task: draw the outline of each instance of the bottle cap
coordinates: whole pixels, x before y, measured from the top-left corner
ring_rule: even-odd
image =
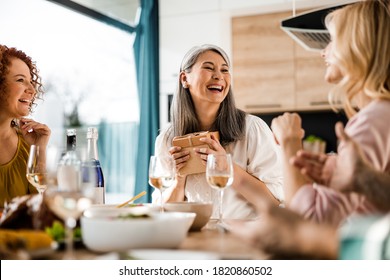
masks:
[[[93,127],[89,127],[87,131],[87,139],[90,138],[92,138],[97,139],[98,137],[98,132],[97,128]]]
[[[76,135],[76,129],[67,129],[66,131],[68,136],[71,136]]]

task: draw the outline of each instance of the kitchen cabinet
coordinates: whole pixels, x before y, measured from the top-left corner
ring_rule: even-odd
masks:
[[[313,110],[322,110],[330,108],[327,97],[330,86],[324,81],[325,65],[320,53],[307,51],[280,29],[280,21],[291,16],[291,11],[274,13],[235,17],[232,18],[232,50],[233,72],[233,87],[238,107],[250,113]]]

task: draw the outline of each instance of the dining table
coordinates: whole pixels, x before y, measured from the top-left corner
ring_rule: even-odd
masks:
[[[177,252],[177,256],[185,252],[188,256],[191,252],[195,253],[194,258],[201,253],[205,253],[204,256],[211,255],[213,259],[228,260],[261,260],[268,259],[269,256],[265,253],[244,240],[221,227],[213,225],[211,220],[201,231],[189,231],[186,237],[180,245],[176,248],[169,248],[169,252]],[[85,260],[106,259],[129,259],[131,250],[125,250],[125,252],[98,252],[90,250],[82,244],[80,244],[74,248],[74,255],[76,259]],[[51,253],[43,256],[36,257],[35,259],[63,259],[65,252],[64,248],[55,250]],[[159,250],[159,248],[149,248]]]

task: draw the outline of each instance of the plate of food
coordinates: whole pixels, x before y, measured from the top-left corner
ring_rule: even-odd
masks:
[[[54,252],[58,247],[58,243],[52,239],[50,235],[43,231],[39,230],[21,229],[17,230],[11,229],[0,229],[0,250],[2,255],[2,259],[19,259],[38,258],[46,256]]]

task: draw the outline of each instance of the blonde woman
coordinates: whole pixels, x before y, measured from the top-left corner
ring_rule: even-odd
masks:
[[[390,127],[388,122],[390,115],[390,16],[389,1],[383,0],[376,1],[363,1],[348,5],[329,14],[326,18],[326,24],[331,36],[331,42],[322,54],[327,67],[325,77],[328,82],[337,84],[330,94],[332,103],[341,101],[349,120],[346,126],[345,131],[361,148],[367,159],[376,169],[385,173],[390,173]],[[353,213],[373,213],[382,209],[369,201],[366,196],[354,192],[347,195],[337,191],[337,182],[333,176],[335,169],[339,170],[347,167],[336,163],[338,156],[310,156],[306,153],[301,152],[295,160],[297,169],[292,166],[289,161],[301,147],[301,142],[303,135],[300,123],[300,117],[296,114],[286,114],[273,120],[272,127],[274,133],[282,147],[284,158],[284,167],[286,203],[289,208],[301,213],[305,217],[320,222],[325,222],[338,225]],[[339,156],[343,156],[345,146],[341,145],[337,148]]]

